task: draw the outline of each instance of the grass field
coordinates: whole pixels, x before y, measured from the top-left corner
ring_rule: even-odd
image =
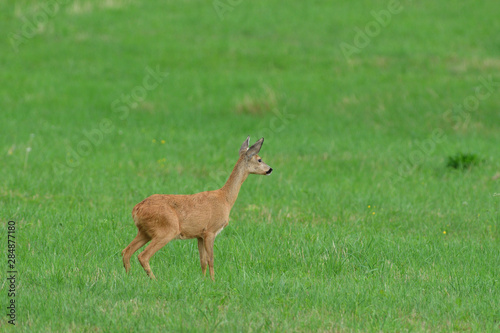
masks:
[[[15,296],[10,296],[11,282],[2,278],[0,332],[10,328],[7,306],[14,300],[18,332],[255,331],[270,332],[349,331],[487,332],[500,331],[500,26],[498,1],[361,1],[138,1],[134,0],[37,2],[0,0],[0,109],[0,191],[2,276],[8,276],[8,220],[15,221]],[[201,275],[196,240],[169,242],[150,262],[158,281],[149,280],[134,254],[131,273],[126,276],[120,254],[137,233],[130,214],[134,205],[153,193],[194,193],[223,186],[238,157],[238,149],[248,134],[253,142],[262,136],[266,138],[260,156],[275,170],[270,177],[250,176],[242,187],[229,224],[215,241],[215,283]],[[476,163],[466,168],[447,168],[448,157],[474,153]]]

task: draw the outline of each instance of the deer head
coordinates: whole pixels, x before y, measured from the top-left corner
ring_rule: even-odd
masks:
[[[258,141],[249,148],[249,143],[250,137],[249,135],[243,143],[239,151],[240,157],[242,160],[248,173],[252,174],[265,175],[270,175],[273,170],[270,166],[264,163],[261,158],[258,154],[261,148],[264,141],[264,138],[259,139]]]

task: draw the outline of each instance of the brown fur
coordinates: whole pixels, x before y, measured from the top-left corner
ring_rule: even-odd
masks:
[[[269,175],[273,169],[266,165],[257,154],[262,146],[263,138],[256,142],[252,147],[248,148],[249,142],[249,136],[239,150],[240,156],[227,182],[221,189],[188,195],[169,195],[155,194],[138,203],[133,209],[132,214],[138,233],[134,240],[122,251],[123,261],[126,272],[130,271],[130,256],[149,241],[151,242],[138,257],[139,261],[148,275],[154,279],[149,263],[150,258],[161,248],[174,239],[186,239],[197,238],[201,265],[204,276],[209,265],[210,277],[214,280],[213,255],[213,246],[216,235],[228,225],[230,212],[236,200],[242,184],[249,174]]]

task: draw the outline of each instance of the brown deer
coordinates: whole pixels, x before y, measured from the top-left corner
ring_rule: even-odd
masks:
[[[190,195],[167,195],[155,194],[138,203],[133,209],[132,214],[138,232],[135,238],[122,252],[124,268],[128,274],[130,267],[130,258],[137,250],[150,241],[152,242],[137,256],[139,261],[150,278],[155,279],[149,263],[150,258],[160,249],[173,239],[186,239],[197,238],[202,271],[205,276],[208,263],[211,279],[214,280],[214,259],[213,250],[215,237],[228,225],[230,212],[237,198],[241,186],[249,174],[270,175],[273,169],[263,162],[258,155],[265,138],[262,138],[249,148],[249,137],[246,138],[239,151],[239,158],[233,170],[224,186],[218,190],[202,192]]]

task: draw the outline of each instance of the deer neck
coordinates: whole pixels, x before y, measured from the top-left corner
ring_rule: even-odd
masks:
[[[246,179],[249,173],[245,170],[244,161],[241,157],[237,162],[226,183],[221,189],[227,201],[232,208],[237,198],[240,189],[242,184]]]

